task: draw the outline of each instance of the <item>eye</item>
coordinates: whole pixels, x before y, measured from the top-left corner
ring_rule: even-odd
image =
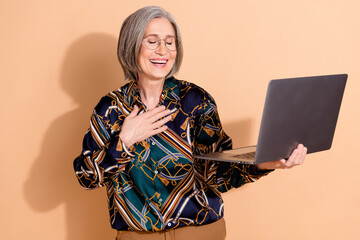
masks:
[[[150,45],[156,45],[158,43],[158,39],[155,37],[151,36],[146,39],[146,43]]]
[[[168,45],[174,45],[175,43],[175,39],[172,37],[165,39],[165,43]]]
[[[148,44],[152,45],[157,44],[157,41],[156,40],[152,40],[148,39],[147,42]]]

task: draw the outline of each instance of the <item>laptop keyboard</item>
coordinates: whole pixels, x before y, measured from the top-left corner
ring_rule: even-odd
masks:
[[[233,155],[234,158],[244,159],[248,159],[251,160],[255,158],[255,152],[250,152],[248,153]]]

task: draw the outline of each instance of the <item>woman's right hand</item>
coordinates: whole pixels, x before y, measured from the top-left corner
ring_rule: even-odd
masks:
[[[126,146],[126,147],[130,148],[134,143],[139,142],[164,131],[167,129],[166,123],[171,120],[171,116],[165,116],[171,113],[171,110],[165,108],[165,106],[160,106],[148,111],[138,115],[139,107],[135,105],[132,112],[126,117],[122,125],[121,130],[119,136],[120,138]]]

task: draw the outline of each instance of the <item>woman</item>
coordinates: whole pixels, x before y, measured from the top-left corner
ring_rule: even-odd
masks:
[[[225,224],[223,218],[223,202],[220,193],[258,179],[276,168],[287,168],[302,164],[307,150],[300,144],[287,161],[282,160],[261,164],[256,166],[200,160],[193,157],[200,154],[232,148],[231,140],[222,129],[214,100],[205,90],[189,82],[177,80],[173,76],[180,68],[183,52],[179,28],[173,17],[161,8],[152,6],[140,9],[129,16],[123,23],[119,37],[118,56],[128,83],[103,97],[95,108],[91,118],[90,127],[84,138],[83,151],[74,161],[74,167],[79,181],[84,188],[107,187],[112,228],[119,230],[116,239],[225,239]]]

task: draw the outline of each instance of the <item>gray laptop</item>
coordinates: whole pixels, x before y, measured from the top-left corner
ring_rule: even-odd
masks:
[[[347,74],[340,74],[338,75],[331,75],[271,80],[269,83],[261,123],[257,145],[201,155],[195,157],[202,159],[253,164],[288,158],[300,142],[308,148],[308,153],[312,153],[327,150],[331,148],[333,138],[344,91],[347,79]]]

